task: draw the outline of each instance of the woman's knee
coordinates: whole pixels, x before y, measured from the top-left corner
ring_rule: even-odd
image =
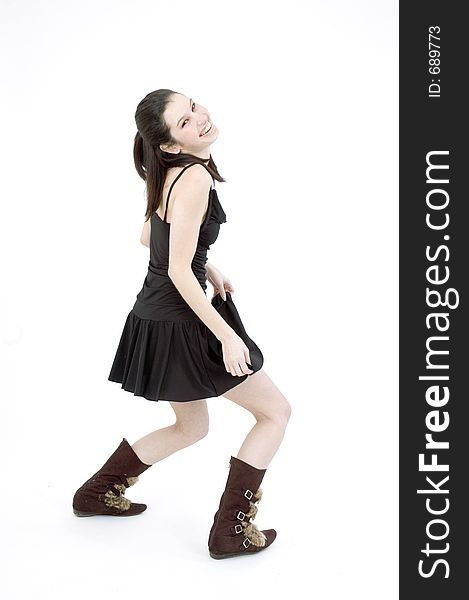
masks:
[[[198,441],[204,438],[209,432],[209,415],[205,399],[203,402],[198,400],[196,405],[195,401],[186,403],[171,403],[176,415],[176,420],[174,426],[178,432],[182,435],[190,442]]]
[[[191,443],[198,441],[202,439],[208,434],[209,430],[209,425],[208,421],[198,421],[194,423],[185,421],[176,420],[175,427],[178,432]]]
[[[274,420],[278,421],[282,425],[286,427],[289,421],[291,414],[291,407],[290,403],[286,400],[284,400],[275,412],[274,416]]]
[[[291,405],[269,376],[267,374],[263,368],[234,388],[223,395],[230,400],[238,404],[250,412],[255,417],[257,421],[264,420],[274,421],[281,426],[285,427],[289,420],[291,415]]]
[[[292,408],[290,403],[286,400],[285,399],[285,404],[283,408],[283,417],[285,420],[287,424],[291,416]]]
[[[286,427],[291,416],[291,405],[283,395],[274,402],[267,405],[259,412],[254,413],[256,420],[267,420],[272,421],[282,427]]]

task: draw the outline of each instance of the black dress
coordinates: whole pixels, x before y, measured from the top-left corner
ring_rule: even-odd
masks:
[[[166,222],[166,214],[173,185],[186,169],[196,163],[192,163],[183,168],[171,185],[166,202],[166,208],[163,221],[156,212],[151,215],[150,258],[146,277],[132,309],[126,319],[108,379],[121,384],[121,388],[152,401],[161,400],[183,402],[219,396],[244,381],[249,375],[237,376],[227,372],[223,360],[222,344],[185,301],[168,275],[170,223]],[[204,221],[201,226],[196,250],[191,265],[193,271],[205,293],[207,288],[205,270],[208,249],[217,239],[221,224],[226,222],[226,215],[220,203],[216,190],[213,186],[209,191],[208,207]],[[264,358],[260,349],[247,334],[230,293],[226,292],[226,302],[218,293],[211,300],[211,304],[243,340],[249,350],[251,362],[248,366],[255,372],[262,368]]]

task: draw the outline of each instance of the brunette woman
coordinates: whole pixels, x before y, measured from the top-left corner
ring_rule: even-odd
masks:
[[[131,445],[125,437],[104,465],[78,489],[73,498],[73,511],[78,516],[106,515],[129,516],[143,512],[147,505],[133,503],[124,495],[125,489],[138,481],[138,476],[155,463],[203,438],[208,433],[209,417],[206,399],[223,396],[248,410],[256,420],[235,457],[231,455],[227,480],[208,538],[209,556],[217,559],[256,553],[267,548],[277,538],[275,529],[259,530],[253,522],[262,494],[260,486],[267,468],[282,441],[292,407],[264,370],[261,350],[247,334],[232,298],[235,289],[228,277],[207,260],[207,252],[218,236],[226,215],[218,197],[215,182],[223,182],[211,154],[211,146],[218,138],[218,130],[207,109],[188,96],[168,89],[161,89],[150,93],[138,104],[135,116],[137,128],[134,144],[134,161],[138,173],[146,183],[147,206],[141,240],[150,250],[148,271],[141,289],[126,319],[108,379],[121,384],[121,388],[151,401],[168,401],[174,410],[176,419],[172,425],[149,433]],[[211,300],[206,297],[207,279],[214,288]]]

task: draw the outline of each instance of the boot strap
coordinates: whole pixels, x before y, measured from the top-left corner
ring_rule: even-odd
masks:
[[[250,489],[245,490],[244,495],[249,501],[249,509],[248,514],[239,509],[235,517],[242,523],[235,524],[234,529],[235,535],[244,531],[244,539],[242,544],[246,549],[252,544],[259,546],[263,546],[266,541],[266,536],[257,527],[254,523],[251,523],[251,519],[254,519],[257,513],[257,504],[262,496],[262,490],[259,488],[255,495]]]

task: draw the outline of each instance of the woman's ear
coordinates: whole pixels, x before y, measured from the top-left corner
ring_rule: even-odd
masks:
[[[169,153],[178,154],[180,151],[180,149],[178,145],[176,144],[171,145],[165,144],[160,144],[160,148],[161,150]]]

